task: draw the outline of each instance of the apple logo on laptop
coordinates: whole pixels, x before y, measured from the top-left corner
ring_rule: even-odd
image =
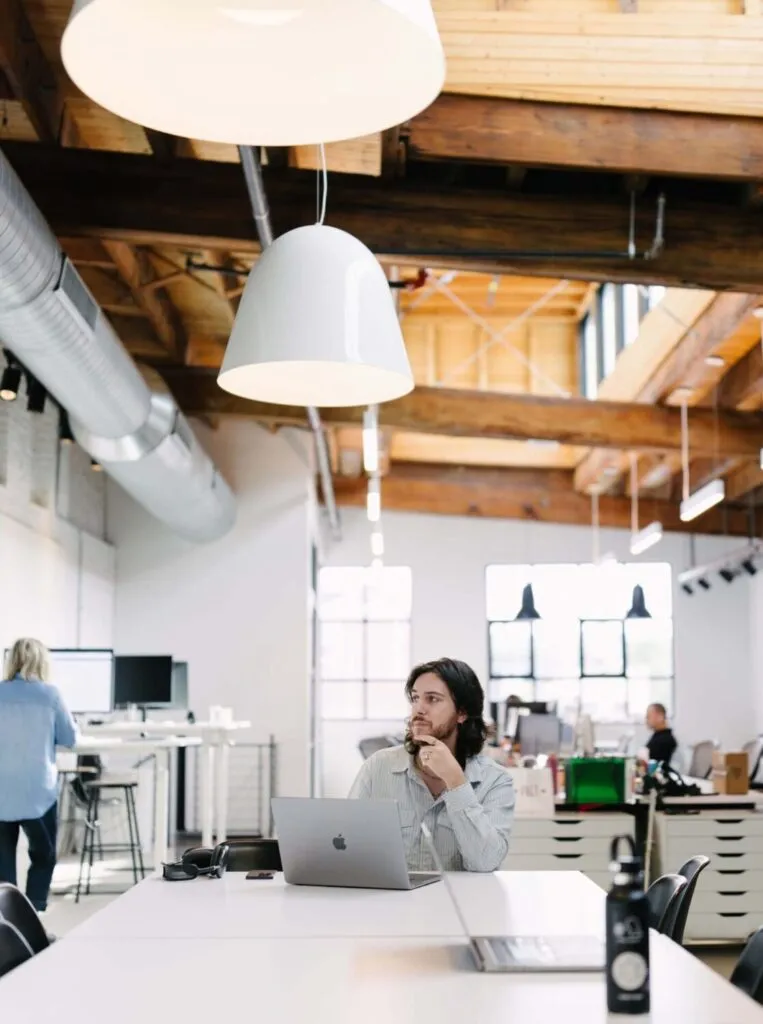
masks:
[[[346,850],[346,842],[341,833],[333,839],[333,845],[335,849],[342,851]]]

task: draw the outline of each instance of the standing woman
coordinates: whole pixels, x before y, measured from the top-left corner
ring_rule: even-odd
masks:
[[[0,881],[16,884],[16,850],[20,827],[28,838],[30,865],[27,878],[26,894],[38,912],[46,909],[51,881],[56,862],[56,836],[58,783],[55,756],[55,747],[73,747],[77,741],[76,726],[57,689],[48,683],[49,669],[48,653],[44,645],[35,639],[23,638],[15,642],[7,658],[5,669],[5,681],[0,682]]]

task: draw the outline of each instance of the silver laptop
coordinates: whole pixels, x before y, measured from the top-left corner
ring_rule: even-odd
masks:
[[[479,970],[489,972],[523,973],[538,972],[598,972],[605,970],[605,944],[592,936],[525,936],[475,937],[471,936],[448,876],[444,871],[427,825],[422,822],[421,829],[435,864],[442,876],[444,885]]]
[[[301,885],[409,890],[441,880],[438,873],[410,872],[407,867],[397,801],[344,799],[272,798],[272,807],[285,879],[290,884]]]

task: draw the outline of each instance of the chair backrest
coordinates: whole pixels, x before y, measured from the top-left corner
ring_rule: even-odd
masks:
[[[70,782],[70,790],[74,796],[77,803],[82,807],[88,807],[90,796],[86,788],[88,782],[97,781],[103,773],[103,763],[99,754],[90,754],[88,755],[78,755],[77,760],[78,773]]]
[[[265,838],[254,838],[256,839],[230,841],[226,844],[228,849],[224,854],[225,871],[244,872],[255,870],[282,871],[282,866],[279,847],[277,840]]]
[[[739,958],[732,972],[730,979],[731,983],[744,992],[758,1003],[763,1005],[763,926],[752,935]]]
[[[709,777],[712,769],[712,756],[715,745],[712,740],[707,740],[695,744],[692,751],[692,756],[688,771],[688,775],[695,778],[705,779]]]
[[[380,750],[397,745],[391,736],[382,736],[369,738],[360,741],[358,746],[362,757],[366,760]]]
[[[683,864],[677,873],[687,880],[687,885],[679,892],[669,911],[669,918],[665,923],[665,933],[670,935],[677,943],[682,944],[686,925],[692,901],[700,873],[707,867],[710,862],[709,857],[702,855],[697,855]]]
[[[742,750],[748,754],[749,776],[750,783],[754,781],[760,766],[761,760],[763,753],[763,741],[760,737],[744,744]]]
[[[649,888],[646,894],[649,906],[650,927],[672,938],[671,930],[675,922],[673,910],[675,902],[681,892],[689,884],[685,878],[677,874],[669,874],[659,877]]]
[[[45,930],[36,911],[25,895],[16,887],[8,883],[0,883],[0,976],[6,973],[48,947],[49,943]]]

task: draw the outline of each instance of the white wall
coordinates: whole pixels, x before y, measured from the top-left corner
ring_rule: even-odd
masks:
[[[206,715],[210,705],[232,705],[237,717],[253,722],[251,741],[259,742],[274,733],[278,746],[278,792],[284,796],[308,793],[310,756],[310,715],[308,582],[314,515],[308,436],[287,430],[273,434],[247,421],[226,419],[216,431],[198,427],[200,438],[237,494],[237,521],[233,530],[220,541],[200,546],[183,541],[151,517],[115,486],[109,487],[108,534],[117,547],[116,648],[118,653],[168,653],[189,663],[189,702],[199,718]]]
[[[468,661],[484,682],[488,677],[488,663],[485,593],[485,567],[490,563],[590,562],[592,546],[590,529],[538,523],[400,513],[384,514],[385,564],[411,566],[413,573],[412,654],[413,663],[448,655]],[[753,737],[753,694],[749,580],[741,578],[728,585],[715,576],[710,591],[687,596],[675,585],[674,603],[676,686],[674,724],[682,745],[711,737],[732,748]],[[383,733],[386,727],[399,729],[399,723],[331,723],[323,725],[322,763],[324,795],[344,793],[361,761],[355,749],[359,738]],[[343,539],[339,544],[324,543],[324,565],[367,565],[369,560],[369,527],[363,509],[342,509]],[[671,562],[675,575],[690,563],[689,536],[671,534],[642,560]],[[738,539],[698,537],[695,552],[700,562],[739,547]],[[626,531],[602,530],[601,551],[612,551],[622,560],[630,559]],[[763,640],[759,640],[761,674],[763,682]]]
[[[763,574],[759,573],[748,580],[750,594],[749,625],[751,644],[751,668],[753,699],[753,718],[756,734],[763,734]]]

